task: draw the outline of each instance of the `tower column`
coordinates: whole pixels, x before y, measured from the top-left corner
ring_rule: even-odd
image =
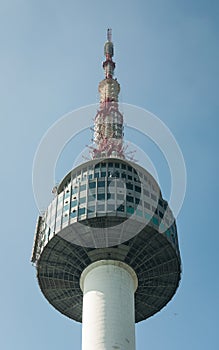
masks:
[[[114,349],[129,350],[135,350],[135,323],[134,300],[134,294],[137,287],[137,277],[133,269],[129,266],[121,261],[109,260],[101,260],[91,264],[82,272],[80,280],[80,285],[83,292],[82,336],[82,350],[110,350]]]

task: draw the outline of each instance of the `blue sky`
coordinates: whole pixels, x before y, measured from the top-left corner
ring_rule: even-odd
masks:
[[[81,326],[63,316],[51,307],[40,292],[35,276],[35,271],[29,262],[38,212],[32,190],[32,165],[35,152],[41,138],[48,128],[61,116],[77,108],[98,102],[97,84],[103,77],[101,65],[107,27],[112,27],[115,48],[116,74],[121,85],[120,101],[136,105],[154,113],[170,128],[181,148],[185,159],[188,177],[187,192],[183,208],[177,220],[183,267],[182,281],[174,298],[160,313],[136,326],[137,349],[202,350],[218,348],[218,318],[219,308],[218,255],[219,237],[217,228],[218,164],[218,123],[219,100],[218,96],[219,60],[218,38],[219,30],[219,5],[217,1],[174,0],[116,1],[67,1],[0,0],[0,33],[1,51],[0,60],[1,172],[1,211],[2,215],[1,236],[1,294],[0,305],[1,313],[0,326],[1,330],[0,347],[5,350],[81,349]],[[159,156],[151,144],[139,137],[139,144],[154,160],[160,177],[163,192],[168,197],[169,185],[167,165],[160,165]],[[66,162],[66,156],[57,165],[57,179],[61,180],[65,172],[62,162]],[[84,144],[78,144],[72,151],[73,158]],[[69,163],[73,164],[74,160],[67,147]]]

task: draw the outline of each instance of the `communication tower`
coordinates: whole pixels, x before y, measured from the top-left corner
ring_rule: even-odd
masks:
[[[150,173],[139,165],[127,159],[123,141],[123,116],[119,109],[118,98],[120,86],[114,75],[115,64],[113,60],[114,50],[110,28],[107,33],[107,41],[104,47],[105,60],[102,65],[106,76],[99,84],[100,105],[94,121],[94,145],[91,151],[91,159],[75,168],[67,174],[58,186],[54,198],[43,215],[38,218],[32,255],[32,262],[36,265],[38,283],[46,299],[61,313],[74,320],[82,323],[82,350],[135,349],[135,323],[146,319],[161,310],[173,296],[180,282],[181,265],[175,220],[166,200],[163,199],[159,186]]]

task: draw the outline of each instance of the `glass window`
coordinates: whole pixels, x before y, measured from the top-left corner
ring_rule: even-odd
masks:
[[[108,165],[108,167],[113,167],[113,163],[111,162],[109,162]]]
[[[126,169],[126,165],[124,164],[121,165],[122,169]]]
[[[96,199],[96,194],[92,194],[94,195],[89,195],[88,198],[88,202],[95,201]]]
[[[124,208],[125,210],[124,205],[120,205],[117,209],[117,211],[124,212]]]
[[[106,177],[106,172],[101,172],[101,177]]]
[[[107,206],[107,210],[110,211],[114,211],[115,209],[115,205],[113,204],[109,204],[108,202]]]
[[[145,213],[145,216],[146,220],[151,220],[151,215],[147,213]]]
[[[96,186],[96,182],[94,181],[90,182],[89,183],[89,188],[95,188]]]
[[[98,181],[98,187],[105,187],[105,181]]]
[[[144,195],[148,196],[149,198],[150,193],[149,195],[149,191],[144,189],[143,191]]]
[[[119,166],[120,168],[119,163],[115,163],[115,168],[119,168]]]
[[[63,222],[64,223],[68,221],[69,217],[68,219],[68,216],[67,216],[63,217],[62,223]]]
[[[71,202],[71,207],[73,207],[77,205],[78,201],[76,200],[75,200]]]
[[[127,194],[126,199],[126,200],[133,203],[134,202],[134,198],[132,196],[128,196]]]
[[[130,175],[128,175],[128,180],[132,180],[132,176]]]
[[[135,186],[135,191],[141,193],[141,187],[137,186]]]
[[[128,166],[128,171],[132,172],[132,167],[130,166]]]
[[[159,225],[157,224],[159,223],[157,218],[155,216],[154,218],[153,216],[152,221],[155,225]]]
[[[124,200],[124,194],[117,194],[117,199],[120,200]]]
[[[81,215],[85,214],[85,208],[79,208],[79,215]]]
[[[160,198],[158,201],[158,202],[161,207],[163,207],[163,202]]]
[[[154,185],[152,183],[151,186],[154,192],[156,192],[156,189]]]
[[[151,196],[152,200],[157,201],[157,197],[153,194],[151,192]]]
[[[124,188],[125,187],[125,183],[123,181],[117,180],[117,187],[120,188]]]
[[[170,229],[166,230],[166,232],[165,232],[168,238],[170,237],[170,230],[168,230]]]
[[[114,177],[118,178],[119,176],[119,172],[116,170],[114,173],[113,171],[110,177]]]
[[[63,209],[63,211],[65,211],[69,209],[69,204],[67,205],[65,205]]]
[[[133,190],[133,185],[130,183],[126,183],[126,188],[132,190]]]
[[[86,184],[82,184],[84,185],[80,185],[80,191],[82,191],[86,190]]]
[[[135,204],[136,204],[139,205],[137,204],[142,205],[142,202],[139,198],[135,198]]]
[[[114,200],[115,198],[115,194],[113,193],[107,193],[107,199],[111,199]]]
[[[132,214],[134,213],[134,208],[129,206],[130,207],[126,207],[127,213]]]
[[[105,200],[105,193],[101,193],[97,195],[97,199],[100,200]]]
[[[144,207],[150,210],[150,204],[144,201]]]
[[[82,197],[81,199],[80,197],[80,204],[82,204],[86,202],[86,197]]]
[[[94,178],[99,178],[99,172],[94,174]]]
[[[70,196],[70,191],[68,190],[65,194],[64,198],[66,199],[67,198]]]
[[[88,213],[96,211],[95,210],[95,206],[89,206],[88,209]]]
[[[72,190],[72,193],[75,194],[78,192],[78,189],[76,185]]]
[[[136,215],[141,216],[142,218],[143,214],[142,211],[137,209],[136,211]]]
[[[70,218],[75,218],[77,215],[77,211],[76,210],[70,213]]]
[[[104,211],[105,209],[105,205],[100,205],[100,203],[97,207],[97,211]]]

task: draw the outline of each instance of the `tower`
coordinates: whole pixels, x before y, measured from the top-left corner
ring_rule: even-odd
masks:
[[[108,30],[104,48],[105,60],[102,65],[106,76],[99,84],[100,104],[94,123],[94,143],[91,153],[91,159],[70,171],[59,184],[54,198],[43,215],[38,218],[32,255],[32,261],[36,266],[38,282],[42,292],[49,302],[59,311],[70,318],[82,323],[82,350],[120,349],[135,350],[135,322],[139,322],[151,316],[162,309],[173,296],[179,284],[181,268],[180,257],[175,220],[167,202],[163,199],[161,191],[157,183],[150,173],[139,165],[127,159],[123,142],[123,116],[119,109],[118,98],[120,86],[114,76],[115,64],[113,60],[114,49],[111,37],[111,30]]]

